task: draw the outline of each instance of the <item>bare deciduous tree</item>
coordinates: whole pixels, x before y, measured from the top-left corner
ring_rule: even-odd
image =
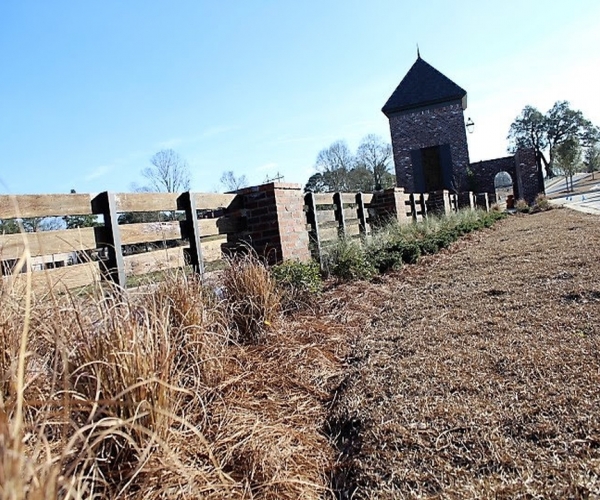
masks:
[[[322,150],[318,153],[315,165],[317,170],[323,177],[328,179],[329,188],[333,191],[344,191],[348,190],[347,180],[348,174],[355,165],[355,159],[348,147],[345,141],[336,141],[327,148]]]
[[[135,191],[152,192],[167,192],[174,193],[190,190],[191,176],[188,164],[178,153],[171,149],[158,151],[150,160],[152,167],[148,167],[143,170],[142,175],[147,179],[148,184],[141,187],[135,187]]]
[[[384,142],[382,138],[374,134],[369,134],[363,138],[358,148],[356,158],[358,164],[370,171],[373,177],[374,189],[377,190],[389,187],[391,175],[390,170],[392,159],[392,148],[390,144]],[[391,179],[392,184],[394,179]]]
[[[390,144],[386,143],[377,135],[371,134],[363,138],[358,148],[356,156],[352,154],[345,141],[336,141],[327,148],[320,151],[317,157],[315,165],[317,172],[310,177],[305,187],[305,191],[318,192],[332,192],[339,191],[354,192],[358,191],[365,192],[393,187],[395,183],[395,177],[390,171],[392,156],[392,149]]]
[[[220,178],[220,182],[224,187],[225,191],[236,191],[244,187],[248,186],[248,181],[245,175],[236,176],[232,170],[223,172]]]

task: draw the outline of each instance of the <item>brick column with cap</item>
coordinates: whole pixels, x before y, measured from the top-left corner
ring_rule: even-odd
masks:
[[[406,203],[409,196],[405,193],[403,188],[389,188],[375,193],[374,192],[370,205],[370,211],[374,216],[374,223],[377,227],[383,225],[390,220],[395,220],[401,223],[406,223],[411,222],[411,218],[407,214],[407,207]]]
[[[269,183],[261,185],[242,189],[236,192],[243,198],[243,207],[246,217],[246,229],[242,237],[261,257],[265,257],[269,263],[276,263],[288,260],[308,261],[311,257],[309,250],[309,237],[306,225],[306,218],[304,208],[304,198],[301,185],[286,183]]]

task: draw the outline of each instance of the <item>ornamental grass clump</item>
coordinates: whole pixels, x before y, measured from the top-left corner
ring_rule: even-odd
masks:
[[[23,294],[0,288],[0,497],[17,500],[36,499],[122,498],[126,499],[249,498],[317,499],[328,495],[327,471],[335,457],[321,429],[326,416],[324,402],[340,369],[336,354],[340,342],[311,335],[310,322],[286,326],[281,324],[260,344],[235,342],[240,335],[230,317],[232,296],[221,299],[196,278],[174,273],[161,282],[133,291],[97,289],[85,297]],[[260,290],[276,290],[268,272],[259,262],[244,260],[237,289],[226,283],[241,296],[244,290],[255,304]],[[263,319],[272,317],[262,309],[257,310]],[[250,288],[251,277],[260,289]]]
[[[228,325],[227,310],[223,303],[219,301],[213,289],[202,284],[197,276],[174,272],[169,274],[153,289],[148,297],[159,317],[166,317],[171,331],[171,338],[179,346],[176,354],[177,362],[189,370],[193,365],[198,369],[193,371],[193,380],[209,384],[219,383],[222,375],[222,365],[220,361],[225,354],[226,347],[232,339],[232,333]]]
[[[60,418],[51,418],[45,429],[53,436],[65,436],[68,444],[54,443],[55,447],[69,450],[66,476],[93,478],[91,489],[104,498],[128,497],[153,482],[157,472],[161,469],[163,491],[180,483],[223,483],[225,475],[199,425],[206,419],[206,408],[213,386],[223,381],[224,350],[229,340],[227,325],[220,321],[220,311],[198,284],[181,277],[172,277],[154,288],[131,295],[115,290],[106,297],[100,295],[85,302],[67,296],[40,302],[30,320],[37,338],[56,339],[46,376],[59,379],[56,388],[39,400],[52,401],[49,411],[55,411]],[[200,469],[189,465],[201,457],[204,467]]]
[[[0,498],[19,500],[29,499],[52,500],[58,498],[82,499],[89,498],[89,492],[96,480],[69,467],[74,449],[69,440],[69,434],[78,426],[76,422],[69,421],[69,412],[62,411],[71,399],[65,378],[66,356],[57,357],[52,349],[53,340],[36,335],[36,316],[38,305],[27,288],[18,283],[13,284],[1,279],[0,284]]]
[[[233,328],[236,341],[249,344],[255,344],[263,341],[267,332],[272,328],[279,318],[282,308],[280,292],[277,287],[276,281],[264,264],[260,262],[256,255],[250,253],[242,256],[237,256],[229,260],[228,265],[223,273],[223,282],[227,307],[227,313]]]
[[[515,203],[515,208],[518,212],[523,213],[529,213],[530,211],[530,207],[528,203],[523,199],[518,199]]]
[[[535,198],[532,211],[538,212],[540,211],[544,211],[551,210],[552,206],[548,197],[544,193],[539,193]]]

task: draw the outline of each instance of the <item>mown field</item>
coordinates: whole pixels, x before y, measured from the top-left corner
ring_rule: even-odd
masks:
[[[0,497],[13,499],[96,498],[159,499],[190,498],[307,499],[334,498],[600,498],[600,322],[600,218],[564,209],[511,217],[466,236],[435,255],[422,256],[418,263],[366,281],[327,284],[326,290],[297,311],[266,269],[247,258],[227,268],[219,279],[224,295],[188,277],[173,275],[157,286],[125,296],[36,296],[10,288],[0,289]]]
[[[357,333],[345,381],[340,387],[330,416],[340,454],[334,480],[340,498],[599,498],[600,485],[600,218],[564,209],[531,215],[512,217],[483,232],[473,233],[443,252],[368,285],[354,284],[332,291],[329,315],[353,326]]]

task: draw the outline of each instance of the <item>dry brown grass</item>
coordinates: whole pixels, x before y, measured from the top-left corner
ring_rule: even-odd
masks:
[[[246,344],[257,343],[262,341],[267,331],[271,330],[279,318],[282,309],[281,304],[281,294],[276,285],[276,281],[266,267],[260,264],[253,252],[248,254],[235,257],[229,260],[227,268],[223,272],[223,279],[224,293],[228,306],[228,316],[236,333],[236,340]]]
[[[335,290],[340,305],[329,312],[329,316],[362,325],[350,362],[348,377],[339,389],[331,419],[332,434],[336,436],[340,457],[334,479],[339,498],[600,498],[600,218],[565,210],[555,210],[541,214],[514,216],[485,232],[473,233],[447,250],[369,285],[357,284]]]
[[[173,275],[160,285],[127,297],[51,297],[29,297],[25,290],[1,289],[0,299],[0,497],[9,499],[102,498],[150,499],[195,498],[311,499],[332,498],[331,483],[339,498],[591,498],[600,496],[600,330],[600,219],[563,209],[511,217],[489,230],[471,234],[445,251],[369,283],[351,283],[328,290],[321,298],[320,309],[282,318],[274,284],[267,273],[250,260],[237,261],[224,279],[226,293],[223,300],[189,276]]]
[[[33,297],[31,311],[24,308],[24,296],[9,290],[3,290],[0,327],[2,343],[0,410],[0,497],[10,499],[39,498],[243,498],[272,499],[321,498],[328,495],[328,469],[334,454],[321,430],[326,414],[324,404],[334,377],[340,373],[339,359],[334,355],[339,341],[317,338],[300,323],[268,330],[261,327],[261,345],[235,343],[238,333],[231,330],[229,312],[238,304],[220,300],[193,278],[173,275],[160,285],[131,296],[102,297],[100,293],[91,301],[67,297]],[[265,275],[246,260],[243,271],[255,277]],[[27,356],[17,356],[28,339]],[[271,318],[268,307],[259,320]],[[23,359],[23,373],[20,377],[18,360]]]

